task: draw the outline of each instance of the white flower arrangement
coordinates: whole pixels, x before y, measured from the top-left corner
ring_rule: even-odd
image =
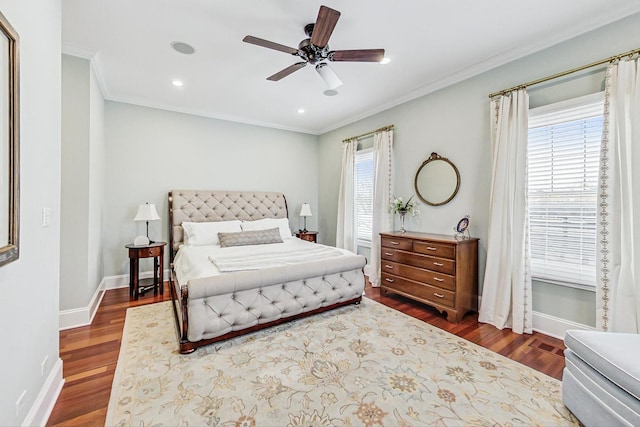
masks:
[[[389,210],[392,213],[409,213],[413,216],[420,214],[419,203],[414,200],[414,196],[411,196],[405,203],[402,197],[394,197],[394,198],[390,205]]]

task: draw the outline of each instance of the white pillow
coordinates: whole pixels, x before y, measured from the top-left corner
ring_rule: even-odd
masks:
[[[246,231],[265,230],[273,228],[278,227],[282,240],[287,239],[292,237],[291,230],[290,230],[288,218],[265,218],[260,220],[250,221],[242,221],[242,230]]]
[[[229,221],[209,222],[183,222],[182,225],[184,232],[184,244],[188,246],[217,245],[220,244],[218,236],[218,232],[238,232],[242,231],[240,220],[233,220]]]

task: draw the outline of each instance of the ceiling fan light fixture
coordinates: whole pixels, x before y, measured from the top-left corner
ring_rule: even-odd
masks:
[[[320,63],[316,65],[316,69],[318,73],[325,82],[330,89],[335,89],[339,87],[343,84],[335,72],[325,63]]]
[[[183,81],[176,79],[175,79],[171,81],[171,84],[176,87],[183,87],[184,85]]]
[[[382,59],[379,63],[383,65],[389,64],[391,61],[391,59],[387,57],[386,57]]]

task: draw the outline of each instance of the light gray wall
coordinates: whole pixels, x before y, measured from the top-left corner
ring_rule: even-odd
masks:
[[[124,245],[131,242],[136,235],[145,234],[145,223],[133,223],[138,205],[146,202],[155,203],[162,221],[150,222],[149,231],[152,240],[168,240],[168,213],[167,192],[173,189],[185,189],[279,191],[285,194],[289,210],[290,225],[294,230],[302,226],[298,213],[303,202],[310,202],[313,216],[307,219],[307,229],[317,229],[318,203],[317,137],[309,135],[201,117],[116,102],[107,101],[105,111],[106,141],[106,177],[104,255],[105,275],[128,274],[129,262]],[[151,270],[151,266],[141,264],[141,270]],[[326,236],[320,235],[318,240],[323,240]]]
[[[0,267],[0,340],[3,349],[0,353],[0,425],[21,425],[29,412],[59,358],[58,318],[60,213],[61,81],[60,69],[61,5],[59,0],[34,0],[28,1],[0,0],[0,10],[19,34],[20,66],[20,179],[20,253],[18,261]],[[51,209],[51,222],[48,228],[42,227],[42,210],[45,206]],[[25,389],[24,405],[20,414],[16,416],[16,402]],[[42,376],[41,364],[46,357],[48,361]]]
[[[60,253],[61,258],[60,275],[60,309],[64,310],[87,306],[88,253],[87,238],[89,216],[86,208],[89,192],[90,113],[90,94],[89,90],[90,68],[89,62],[84,59],[63,55],[62,61],[62,146],[61,199],[61,230]]]
[[[61,256],[60,309],[65,310],[87,307],[103,277],[102,243],[103,239],[102,214],[104,194],[104,164],[105,160],[104,139],[104,99],[89,61],[84,59],[62,54],[62,137],[61,240],[60,244]]]
[[[88,227],[88,268],[87,287],[89,300],[93,297],[104,276],[103,247],[105,229],[103,213],[104,212],[106,157],[105,130],[104,122],[105,116],[105,101],[94,72],[91,67],[89,83],[90,100],[89,104],[90,110],[89,120],[90,124],[89,135],[89,188],[88,211],[89,218]]]
[[[414,174],[424,159],[434,151],[454,162],[461,173],[461,185],[458,195],[447,205],[436,207],[422,205],[422,214],[416,218],[407,217],[407,229],[419,231],[452,234],[457,220],[467,214],[471,216],[470,233],[481,239],[479,252],[481,287],[485,267],[491,173],[488,94],[503,89],[585,64],[636,48],[640,39],[640,14],[630,17],[446,88],[374,115],[321,136],[318,155],[321,187],[319,191],[320,213],[319,229],[328,243],[335,243],[337,199],[339,185],[343,139],[391,124],[395,124],[395,177],[394,194],[405,197],[414,194],[413,183]],[[536,285],[534,289],[534,310],[584,324],[594,324],[595,300],[593,293],[572,289]],[[563,79],[560,84],[542,86],[538,95],[532,89],[532,104],[544,104],[589,93],[600,84],[597,74],[591,77],[585,72],[578,78]],[[566,304],[556,304],[561,298]],[[575,82],[583,78],[587,81]]]

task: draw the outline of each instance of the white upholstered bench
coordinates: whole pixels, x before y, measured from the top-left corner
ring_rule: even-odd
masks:
[[[608,332],[568,330],[564,341],[566,346],[565,355],[566,366],[563,373],[562,388],[562,398],[565,405],[585,426],[640,426],[640,335]]]

